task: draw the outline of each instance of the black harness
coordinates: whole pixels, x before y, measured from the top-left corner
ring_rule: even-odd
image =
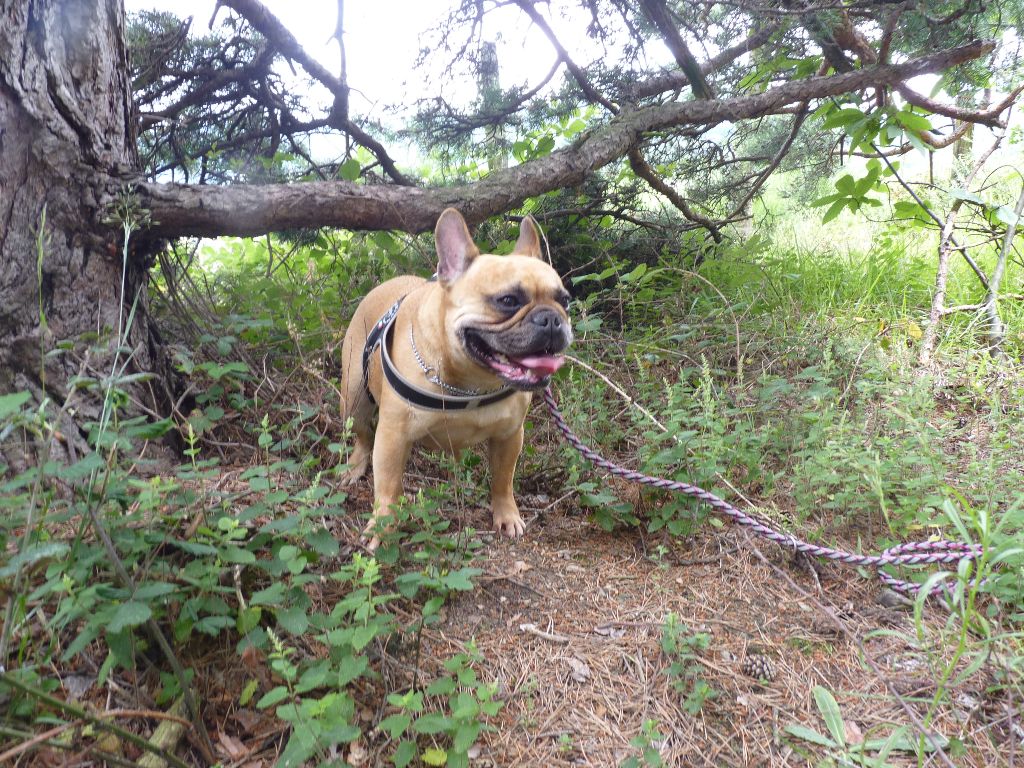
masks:
[[[362,376],[364,389],[368,398],[376,405],[368,385],[370,357],[379,346],[381,357],[381,364],[385,379],[392,388],[403,400],[416,407],[429,410],[449,411],[474,409],[496,403],[515,393],[513,389],[506,387],[496,392],[482,395],[468,395],[464,396],[440,395],[417,387],[402,377],[391,361],[389,350],[390,339],[398,311],[405,297],[402,297],[381,317],[368,334],[362,356]]]

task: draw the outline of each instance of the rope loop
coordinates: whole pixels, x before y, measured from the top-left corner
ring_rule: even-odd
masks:
[[[855,566],[862,566],[876,569],[881,580],[894,590],[916,595],[922,586],[914,582],[898,579],[881,569],[886,566],[909,566],[959,563],[964,560],[972,561],[980,559],[983,553],[982,545],[946,540],[933,540],[902,543],[889,548],[878,555],[864,555],[810,543],[774,528],[766,522],[740,510],[728,502],[712,493],[689,483],[653,476],[623,467],[607,459],[585,444],[570,428],[559,409],[549,385],[543,392],[544,400],[556,425],[566,439],[583,457],[596,466],[616,476],[651,487],[681,493],[704,502],[719,514],[750,530],[761,537],[774,542],[785,548],[811,556]],[[946,588],[944,583],[934,586],[933,591]]]

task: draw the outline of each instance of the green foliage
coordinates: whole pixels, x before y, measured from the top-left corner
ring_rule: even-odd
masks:
[[[392,693],[387,700],[398,711],[382,721],[379,726],[397,746],[391,759],[397,768],[404,768],[417,754],[416,742],[407,737],[417,735],[430,737],[435,744],[418,753],[423,764],[459,768],[469,765],[468,751],[487,727],[480,716],[494,717],[503,705],[495,699],[496,688],[494,684],[480,681],[472,665],[480,660],[476,647],[470,644],[465,653],[458,654],[444,662],[446,674],[439,676],[421,691],[410,691],[404,694]],[[433,711],[427,711],[432,701],[438,707]],[[438,740],[449,746],[445,747],[438,746]]]
[[[924,760],[925,753],[944,748],[948,745],[948,740],[935,735],[928,739],[914,738],[909,728],[904,725],[889,729],[887,735],[855,740],[850,739],[839,705],[831,692],[822,686],[815,686],[813,692],[814,700],[828,731],[827,735],[801,724],[787,725],[784,729],[789,735],[801,741],[821,747],[840,765],[863,766],[867,768],[884,768],[893,764],[888,761],[890,756],[897,757],[894,753],[910,753]]]
[[[3,626],[4,666],[17,666],[33,690],[48,691],[60,684],[48,670],[99,654],[98,684],[120,670],[138,670],[142,658],[157,659],[152,627],[167,628],[175,655],[190,656],[213,639],[250,659],[266,659],[267,673],[252,676],[238,693],[240,703],[270,712],[290,729],[280,765],[320,759],[373,728],[356,715],[369,696],[387,697],[380,681],[380,649],[418,648],[423,627],[436,622],[450,594],[471,589],[479,570],[467,564],[477,544],[469,531],[450,534],[436,494],[414,498],[399,511],[397,522],[417,527],[415,534],[388,533],[377,558],[342,554],[332,529],[347,513],[346,497],[322,482],[336,451],[316,423],[323,405],[289,397],[276,401],[260,392],[269,372],[254,368],[246,352],[282,346],[299,359],[305,352],[303,334],[327,337],[325,316],[288,306],[303,284],[289,279],[266,282],[259,249],[249,244],[228,251],[216,274],[222,315],[193,349],[177,348],[178,370],[188,377],[195,408],[179,421],[122,417],[130,374],[118,374],[103,381],[80,379],[76,388],[104,393],[101,421],[80,423],[90,449],[68,465],[46,460],[19,471],[0,466],[0,547],[15,554],[0,564],[0,578],[15,585]],[[416,682],[430,673],[419,667],[419,651],[411,653],[412,686],[428,699],[395,755],[419,756],[425,764],[466,765],[466,753],[500,706],[491,683],[476,676],[472,651],[454,657],[426,689]],[[0,436],[6,456],[49,443],[73,404],[74,388],[67,404],[33,406],[28,392],[0,394]],[[143,448],[178,428],[186,460],[177,467],[152,468]],[[155,699],[166,706],[193,685],[195,669],[161,670]],[[227,489],[216,481],[226,470],[217,453],[228,434],[252,447]],[[386,247],[402,260],[399,241],[378,238],[347,243],[348,268],[356,274],[375,248]],[[37,699],[18,693],[7,715],[27,724],[51,721],[52,715]],[[335,268],[315,244],[306,247],[306,277]],[[127,311],[120,334],[128,335],[132,314]],[[98,355],[109,339],[92,339]],[[47,633],[32,631],[44,615]],[[325,280],[317,280],[326,295],[334,288]],[[291,335],[296,323],[306,323],[302,334]]]
[[[630,740],[630,745],[639,751],[639,755],[633,755],[627,758],[620,764],[620,768],[662,768],[665,764],[659,750],[658,744],[664,740],[665,736],[658,731],[658,722],[652,719],[646,719],[643,724],[641,731]]]
[[[660,643],[662,651],[671,662],[665,673],[669,676],[673,688],[683,697],[683,709],[692,716],[696,716],[708,700],[714,697],[716,693],[701,675],[702,663],[699,655],[709,648],[711,641],[711,635],[704,632],[691,632],[675,613],[670,613],[665,618]]]
[[[622,451],[623,464],[637,463],[643,471],[712,489],[728,498],[736,488],[753,498],[771,499],[783,529],[799,528],[803,536],[831,541],[847,532],[882,543],[921,537],[921,531],[937,531],[963,539],[943,510],[963,493],[971,505],[996,510],[1018,534],[1021,467],[1011,446],[1023,437],[1004,400],[1021,401],[1020,387],[1001,387],[972,363],[949,374],[959,383],[951,387],[912,370],[908,358],[922,338],[921,317],[929,302],[930,269],[911,240],[897,228],[883,226],[867,252],[767,248],[757,239],[741,253],[725,253],[693,273],[671,268],[668,253],[659,265],[634,265],[611,259],[608,266],[575,279],[590,290],[574,304],[578,353],[593,366],[629,372],[634,406],[622,410],[622,401],[599,380],[576,368],[560,391],[564,410],[586,439],[607,454]],[[647,490],[624,498],[606,483],[599,482],[566,451],[580,502],[602,528],[640,524],[653,534],[688,535],[707,518],[705,507],[681,495]],[[965,419],[981,419],[987,435],[985,451],[969,441],[950,442]],[[611,322],[622,326],[622,341],[614,342],[606,330]],[[936,399],[948,394],[951,410],[936,412]]]

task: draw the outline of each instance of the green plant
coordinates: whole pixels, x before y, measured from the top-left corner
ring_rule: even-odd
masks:
[[[660,752],[660,745],[666,737],[659,732],[657,720],[648,719],[643,722],[641,731],[629,741],[630,745],[639,751],[640,755],[632,755],[628,757],[620,764],[620,768],[640,768],[645,765],[649,768],[662,768],[665,764]]]
[[[665,618],[660,641],[661,648],[670,663],[666,671],[672,687],[683,697],[683,707],[690,715],[696,715],[708,700],[718,695],[701,675],[702,665],[700,654],[708,649],[711,642],[711,635],[703,632],[693,632],[673,613],[669,613]]]
[[[468,753],[483,730],[490,728],[482,718],[496,716],[503,704],[495,698],[496,685],[480,681],[472,665],[480,661],[480,655],[471,642],[464,653],[457,654],[444,662],[445,674],[432,681],[425,689],[390,694],[387,701],[399,711],[382,720],[379,726],[392,740],[400,740],[391,758],[397,768],[405,768],[418,753],[423,764],[459,768],[469,765]],[[407,734],[430,738],[432,745],[421,750]],[[439,707],[432,711],[426,709],[431,701]]]
[[[826,752],[839,766],[863,766],[867,768],[883,768],[891,765],[888,760],[893,753],[906,752],[919,756],[944,747],[947,743],[945,739],[934,735],[922,742],[915,738],[907,726],[898,726],[891,729],[886,737],[864,738],[851,738],[837,702],[831,692],[820,686],[815,686],[813,693],[816,705],[827,727],[827,735],[799,724],[788,725],[783,729],[796,739],[825,748]]]

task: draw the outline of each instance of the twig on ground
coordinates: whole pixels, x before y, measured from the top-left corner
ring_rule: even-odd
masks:
[[[562,644],[568,644],[571,639],[567,636],[555,633],[547,632],[538,628],[534,623],[526,623],[519,625],[520,630],[538,637],[547,641]]]

